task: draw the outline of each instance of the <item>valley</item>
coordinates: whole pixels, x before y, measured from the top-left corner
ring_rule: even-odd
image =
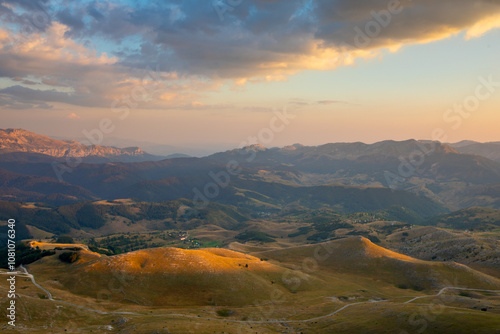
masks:
[[[119,207],[105,213],[102,225],[68,230],[72,237],[61,237],[30,225],[25,226],[35,239],[29,247],[56,252],[24,266],[40,286],[35,286],[26,272],[18,270],[19,297],[24,306],[19,311],[19,322],[29,317],[31,326],[17,327],[16,332],[44,332],[44,326],[49,326],[53,332],[92,332],[147,333],[162,327],[163,332],[207,333],[224,331],[238,333],[325,333],[349,330],[378,332],[383,328],[393,331],[450,333],[474,328],[479,333],[489,333],[497,326],[500,309],[499,232],[493,220],[483,226],[471,226],[466,230],[417,225],[387,219],[388,212],[339,213],[329,209],[308,210],[304,208],[246,218],[235,208],[218,207],[217,219],[171,214],[189,211],[189,202],[158,203],[152,206],[156,215],[141,220],[144,208],[151,208],[151,204],[121,200],[113,203],[93,202],[91,206]],[[497,213],[490,210],[471,210],[471,217],[486,212],[490,217]],[[75,254],[69,264],[58,257],[65,253]],[[438,218],[444,222],[464,213],[459,212]],[[58,208],[57,212],[66,212],[65,220],[71,221],[71,210]],[[32,210],[49,210],[35,204],[25,206]],[[43,317],[49,312],[56,314],[48,324]],[[381,314],[391,314],[385,322]]]
[[[273,149],[255,145],[202,158],[180,157],[148,162],[85,161],[66,171],[62,181],[57,179],[51,159],[64,166],[60,156],[28,151],[0,153],[1,182],[0,219],[0,242],[7,242],[8,219],[16,218],[16,333],[107,333],[330,333],[334,332],[455,333],[491,333],[500,327],[500,208],[495,184],[500,183],[500,164],[485,157],[461,152],[447,144],[411,141],[398,142],[388,141],[368,145],[360,143],[341,143],[312,147],[297,145]],[[387,172],[397,172],[401,158],[423,147],[434,148],[414,174],[390,188],[386,183]],[[9,268],[5,258],[0,262],[2,268]],[[0,299],[1,307],[7,306],[7,298]],[[7,281],[2,281],[0,289],[8,289]],[[1,269],[2,276],[11,275],[6,269]]]

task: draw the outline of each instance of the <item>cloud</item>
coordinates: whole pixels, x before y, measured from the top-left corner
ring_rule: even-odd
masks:
[[[117,57],[111,57],[104,53],[98,53],[67,36],[68,27],[60,23],[55,23],[45,32],[33,33],[27,39],[19,33],[0,29],[0,36],[7,36],[0,39],[0,76],[10,78],[14,81],[27,85],[43,84],[50,89],[30,89],[24,86],[16,85],[0,90],[3,95],[10,95],[16,100],[24,99],[28,105],[42,102],[49,103],[64,103],[74,105],[90,107],[110,107],[114,100],[130,98],[135,94],[135,103],[140,102],[143,107],[163,107],[162,103],[152,104],[141,91],[147,90],[148,96],[158,91],[167,92],[172,92],[182,100],[194,99],[194,95],[187,92],[191,86],[201,90],[205,87],[211,87],[214,83],[205,83],[196,78],[180,78],[174,73],[161,72],[155,69],[128,67],[118,63]],[[34,78],[38,81],[26,79],[26,77]]]
[[[350,102],[339,100],[325,100],[313,101],[306,99],[296,98],[294,98],[289,100],[289,104],[300,106],[321,105],[343,104],[347,104]]]
[[[49,109],[53,107],[45,102],[38,102],[26,100],[23,96],[12,96],[11,94],[1,93],[0,91],[0,106],[7,109]]]
[[[20,82],[26,85],[36,85],[40,83],[36,82],[30,80],[24,79],[17,77],[11,79],[14,81]]]
[[[320,105],[329,105],[333,104],[346,103],[345,101],[333,100],[323,100],[315,102]]]
[[[57,13],[56,16],[59,22],[69,27],[73,30],[78,30],[76,31],[82,30],[85,26],[85,24],[82,19],[81,15],[78,15],[73,13],[67,8],[65,8]]]
[[[81,119],[81,117],[74,113],[71,113],[67,115],[66,118],[69,119],[74,120],[78,119]]]
[[[487,31],[494,28],[498,22],[493,16],[499,13],[500,6],[491,0],[423,0],[417,1],[402,0],[395,12],[385,19],[388,23],[379,23],[389,11],[388,0],[321,0],[307,1],[291,0],[259,1],[244,1],[224,13],[224,21],[220,20],[210,2],[188,1],[173,1],[175,6],[150,5],[139,8],[130,15],[130,21],[138,31],[149,28],[147,37],[160,51],[155,53],[165,67],[173,67],[177,72],[216,78],[232,79],[238,84],[270,80],[282,80],[287,76],[307,69],[328,70],[353,63],[356,58],[370,58],[378,56],[383,48],[395,51],[405,44],[423,43],[448,37],[463,31],[469,31],[468,35],[475,36],[472,32],[480,27]],[[149,53],[140,53],[144,50],[124,55],[131,66],[137,66],[137,60],[151,57]],[[183,14],[181,20],[162,20],[171,15],[174,8]],[[359,31],[369,38],[363,38],[359,36]]]
[[[20,6],[25,9],[28,10],[34,11],[45,10],[46,7],[50,0],[3,0],[2,2],[9,5],[16,6]]]
[[[62,9],[59,2],[47,0],[4,0],[0,5],[0,19],[4,22],[0,29],[0,78],[22,78],[24,85],[41,83],[53,89],[42,91],[27,91],[15,86],[1,94],[17,99],[23,95],[26,103],[51,103],[58,102],[91,107],[106,107],[123,96],[145,87],[155,92],[139,103],[145,108],[183,108],[193,101],[199,101],[204,92],[217,90],[225,81],[230,80],[236,89],[249,83],[285,80],[291,75],[304,70],[329,70],[352,64],[358,58],[372,58],[381,55],[383,50],[396,51],[405,45],[439,40],[465,31],[465,38],[476,38],[500,26],[500,5],[494,0],[400,0],[400,5],[390,9],[388,5],[399,0],[247,0],[236,2],[222,14],[214,6],[212,1],[174,0],[166,2],[119,2],[115,1],[69,2]],[[158,80],[148,80],[146,67],[159,67]],[[339,102],[317,101],[317,105]],[[297,105],[306,102],[296,101]]]
[[[46,76],[42,78],[41,82],[46,85],[48,86],[59,87],[69,87],[65,84],[60,82],[57,78],[49,76]]]
[[[467,30],[466,39],[468,39],[480,37],[489,31],[495,29],[500,28],[500,13],[493,13],[489,18],[482,20],[479,22],[475,24]]]
[[[409,0],[397,0],[393,1],[373,0],[369,2],[361,0],[342,0],[336,1],[318,0],[315,12],[322,24],[314,35],[325,42],[325,46],[340,45],[347,45],[355,48],[374,49],[383,47],[389,48],[407,44],[425,42],[442,39],[477,26],[482,26],[500,13],[500,7],[497,1],[485,0],[444,0],[440,1],[426,0],[413,1]],[[357,36],[361,34],[367,35],[370,41],[364,41]],[[390,2],[401,4],[393,8],[389,8]],[[360,41],[362,45],[356,45],[356,40]],[[495,26],[489,26],[487,30],[491,29]]]
[[[1,89],[0,90],[0,95],[6,95],[10,96],[14,98],[18,101],[24,100],[29,101],[36,103],[47,102],[59,102],[73,104],[78,104],[76,100],[75,101],[70,93],[59,92],[55,90],[43,90],[33,89],[17,85]]]

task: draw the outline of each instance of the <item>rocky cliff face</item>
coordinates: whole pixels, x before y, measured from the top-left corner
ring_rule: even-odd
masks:
[[[58,140],[21,129],[8,129],[4,130],[0,129],[0,153],[24,152],[29,153],[38,153],[60,158],[61,157],[102,157],[106,158],[123,156],[134,157],[141,157],[149,154],[137,147],[122,148],[94,145],[87,146],[73,140],[64,141]]]

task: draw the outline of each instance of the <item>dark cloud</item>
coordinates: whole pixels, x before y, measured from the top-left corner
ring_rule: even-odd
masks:
[[[1,2],[8,4],[16,6],[20,6],[25,9],[27,10],[36,11],[44,10],[45,11],[47,6],[50,2],[52,0],[4,0]]]
[[[44,32],[51,24],[52,20],[48,4],[49,4],[50,0],[5,0],[0,3],[0,19],[3,24],[12,24],[17,25],[21,33],[27,36],[33,33],[40,32]],[[14,11],[10,8],[18,8],[20,7],[24,9],[21,11]]]
[[[105,18],[105,16],[95,7],[95,3],[89,3],[86,8],[87,13],[92,17],[95,19],[99,21]]]
[[[59,22],[60,22],[71,28],[74,31],[81,31],[85,26],[81,14],[74,14],[67,8],[63,10],[58,12],[57,12],[56,16]]]
[[[25,105],[29,105],[48,106],[48,103],[54,102],[65,103],[75,105],[90,107],[101,105],[105,102],[102,98],[93,94],[74,94],[56,91],[57,90],[40,90],[32,89],[16,85],[6,88],[0,90],[0,96],[4,96],[10,97],[10,100],[4,100],[4,104],[8,101],[13,104],[15,103]],[[21,107],[17,107],[16,109],[21,109]]]
[[[454,29],[458,31],[466,28],[493,14],[499,15],[500,9],[499,3],[489,0],[443,0],[439,1],[429,0],[414,1],[410,0],[374,0],[370,1],[360,0],[316,0],[315,15],[318,19],[319,24],[315,37],[324,41],[326,45],[347,45],[359,48],[374,48],[384,46],[393,43],[402,43],[430,38]],[[369,39],[359,38],[362,33]],[[358,37],[363,43],[355,44]],[[391,3],[399,5],[389,8]]]
[[[28,101],[22,96],[13,96],[9,94],[4,94],[0,93],[0,106],[4,108],[15,109],[49,109],[53,107],[45,102],[34,102]]]
[[[108,105],[110,88],[119,88],[120,83],[137,77],[135,73],[147,67],[158,67],[164,72],[175,72],[181,79],[196,77],[200,80],[214,80],[233,79],[239,82],[266,80],[277,80],[305,69],[333,69],[343,64],[342,51],[347,51],[355,57],[362,57],[370,51],[443,38],[471,27],[495,15],[500,16],[499,2],[491,0],[401,0],[396,12],[387,16],[389,4],[399,0],[275,0],[209,1],[189,0],[114,2],[97,0],[92,2],[64,2],[64,8],[60,7],[61,2],[46,0],[4,0],[0,6],[0,19],[7,24],[18,26],[28,39],[40,32],[47,32],[60,23],[68,28],[61,43],[72,41],[89,49],[105,45],[106,50],[119,59],[114,63],[96,65],[91,62],[41,59],[36,52],[20,55],[12,52],[13,46],[5,43],[0,51],[0,77],[28,77],[55,83],[53,87],[70,87],[75,91],[71,94],[58,91],[27,91],[25,87],[16,86],[2,94],[24,94],[28,100],[49,102],[60,101],[80,105]],[[341,101],[295,101],[294,104],[332,104]]]
[[[345,48],[369,50],[376,48],[415,42],[426,39],[441,38],[453,29],[460,31],[499,11],[499,6],[492,0],[423,0],[417,1],[401,0],[396,14],[392,14],[387,19],[391,22],[373,35],[370,31],[367,39],[360,38],[359,31],[365,34],[373,22],[377,23],[378,14],[388,13],[390,1],[384,0],[286,0],[265,1],[261,0],[234,2],[235,6],[223,1],[222,13],[211,1],[184,0],[144,4],[136,8],[101,6],[100,14],[106,17],[105,23],[94,21],[88,28],[88,34],[98,34],[119,40],[130,34],[139,34],[144,41],[140,47],[120,54],[123,65],[140,67],[146,62],[158,61],[162,67],[188,74],[224,78],[257,77],[279,72],[279,63],[284,63],[287,69],[282,71],[286,74],[308,67],[298,57],[314,56],[313,43],[318,42],[320,47],[336,49]]]
[[[314,42],[320,47],[336,49],[343,48],[370,49],[414,42],[447,33],[452,29],[459,30],[467,28],[492,14],[499,13],[498,3],[491,0],[413,0],[247,0],[232,2],[225,1],[174,0],[166,2],[136,2],[135,6],[105,1],[96,1],[82,5],[78,2],[69,3],[67,8],[57,11],[56,19],[70,28],[69,36],[85,37],[100,36],[116,44],[115,54],[120,56],[123,65],[141,67],[146,63],[157,62],[166,68],[187,74],[226,78],[248,77],[252,73],[256,76],[262,76],[269,72],[280,72],[275,63],[288,63],[285,73],[307,68],[297,57],[315,56]],[[21,5],[27,9],[46,8],[49,0],[41,1],[21,1]],[[390,20],[380,30],[371,24],[376,21],[381,12],[383,20]],[[391,3],[398,3],[398,13],[385,17]],[[133,36],[142,41],[133,47],[123,41]],[[359,36],[360,32],[369,36]]]

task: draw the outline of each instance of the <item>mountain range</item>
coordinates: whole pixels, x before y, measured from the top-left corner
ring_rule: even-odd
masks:
[[[498,228],[500,224],[500,162],[495,160],[496,144],[467,142],[452,144],[414,140],[365,143],[332,143],[319,146],[294,145],[276,148],[253,145],[198,158],[181,156],[167,158],[151,155],[140,149],[85,145],[75,141],[54,139],[22,130],[2,130],[0,138],[0,242],[6,245],[10,219],[16,220],[16,265],[24,264],[19,270],[19,317],[46,332],[46,318],[58,332],[79,332],[74,328],[151,334],[167,322],[173,332],[221,332],[263,333],[292,332],[330,333],[335,332],[415,332],[421,324],[415,321],[426,305],[439,305],[442,313],[434,315],[431,333],[490,332],[498,327],[500,275]],[[8,248],[4,247],[0,267],[7,268]],[[37,332],[30,328],[21,328],[20,332]]]
[[[86,162],[104,163],[107,162],[127,162],[150,161],[165,159],[165,157],[148,154],[138,147],[117,148],[108,146],[94,145],[85,145],[73,140],[58,140],[21,129],[0,129],[0,154],[15,154],[13,160],[19,159],[24,155],[30,154],[32,158],[38,154],[41,155],[59,159],[71,159]]]
[[[463,141],[458,143],[450,144],[450,146],[454,147],[458,151],[462,153],[479,155],[490,159],[497,162],[500,162],[500,142],[493,142],[481,143],[473,141]]]
[[[1,200],[50,201],[53,205],[92,199],[107,199],[132,198],[143,201],[160,201],[187,198],[205,204],[210,201],[256,209],[277,210],[291,204],[319,206],[326,205],[346,211],[370,209],[375,210],[401,204],[407,199],[418,207],[439,208],[435,212],[478,206],[500,208],[500,163],[483,156],[459,152],[472,145],[483,145],[476,143],[464,143],[454,146],[437,142],[411,140],[403,141],[384,141],[372,144],[356,143],[334,143],[317,146],[292,145],[281,148],[267,148],[259,144],[218,153],[202,158],[181,157],[168,159],[150,155],[138,148],[124,149],[102,146],[86,146],[73,141],[61,141],[27,132],[26,130],[1,130],[0,145],[0,171],[4,174]],[[74,153],[82,159],[81,163],[72,164],[66,160]],[[488,155],[487,148],[497,144],[490,143],[483,147],[483,155]],[[435,204],[419,206],[422,200]],[[366,200],[360,201],[357,195]],[[58,182],[57,188],[52,182]]]

